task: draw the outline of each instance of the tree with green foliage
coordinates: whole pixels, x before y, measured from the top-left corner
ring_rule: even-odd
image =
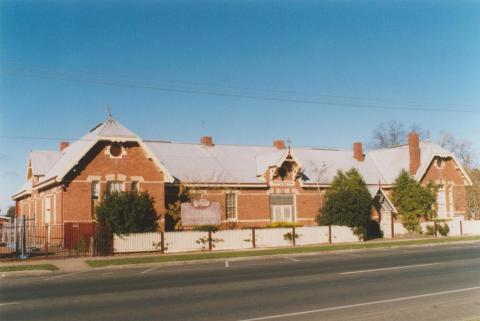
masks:
[[[435,204],[437,187],[431,182],[425,187],[424,187],[412,177],[404,169],[394,182],[392,200],[401,215],[404,227],[410,232],[420,232],[420,219],[428,220],[433,220],[436,216],[436,212],[433,206]]]
[[[340,225],[347,226],[353,229],[354,233],[360,237],[365,239],[366,235],[366,228],[371,219],[372,198],[361,175],[356,169],[353,168],[346,172],[338,171],[332,183],[331,188],[327,191],[324,206],[320,209],[317,221],[319,225]]]
[[[16,215],[16,210],[15,206],[10,206],[7,211],[7,212],[6,216],[11,218],[11,222],[12,221],[15,219]]]
[[[110,227],[113,234],[124,235],[131,233],[152,232],[157,230],[158,226],[157,222],[158,218],[154,206],[154,199],[146,192],[141,193],[133,192],[116,192],[110,193],[108,192],[102,195],[102,199],[99,205],[96,209],[96,214],[98,222],[104,222]]]
[[[166,198],[167,208],[165,215],[165,231],[180,231],[184,229],[181,222],[181,204],[184,203],[189,202],[200,195],[189,188],[181,184],[175,188],[173,188],[166,194]]]

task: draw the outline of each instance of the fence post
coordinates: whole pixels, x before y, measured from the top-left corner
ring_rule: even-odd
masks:
[[[212,251],[213,246],[212,245],[212,231],[208,231],[208,241],[209,251]]]
[[[459,220],[460,226],[460,234],[462,237],[463,233],[463,227],[462,220]]]
[[[96,251],[97,245],[96,237],[97,237],[96,233],[97,225],[95,221],[93,224],[93,236],[91,241],[92,247],[92,256],[96,256],[97,255]],[[64,224],[62,226],[63,234],[65,233],[65,229],[64,231],[65,226]]]
[[[165,238],[164,231],[160,231],[161,235],[161,253],[164,254],[165,252]]]
[[[256,238],[255,231],[255,227],[253,227],[252,230],[252,244],[253,248],[256,248]]]
[[[292,243],[295,248],[296,245],[296,239],[295,226],[292,226]]]
[[[393,240],[394,236],[394,217],[393,215],[395,214],[391,213],[391,237]]]
[[[44,243],[45,251],[45,258],[48,259],[48,251],[49,253],[48,244],[48,224],[45,224],[45,245]]]
[[[332,242],[332,232],[331,225],[328,226],[329,240],[330,245]]]

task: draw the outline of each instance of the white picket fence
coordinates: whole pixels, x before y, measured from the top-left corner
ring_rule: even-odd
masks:
[[[449,228],[448,236],[459,236],[466,235],[464,236],[473,235],[480,235],[480,220],[460,220],[454,219],[446,222]],[[395,236],[405,235],[409,233],[405,228],[402,223],[395,222],[394,225],[394,232]],[[420,223],[423,234],[427,232],[427,226],[434,226],[434,222],[424,222]]]
[[[212,240],[213,250],[231,250],[248,249],[254,247],[253,236],[255,232],[255,248],[292,246],[292,240],[286,239],[285,235],[289,233],[292,235],[292,228],[272,228],[270,229],[255,229],[254,233],[252,229],[228,230],[222,230],[212,234]],[[114,236],[114,253],[124,253],[161,251],[162,232],[151,232],[149,233],[134,233],[124,236]],[[171,253],[178,252],[200,251],[208,249],[208,232],[186,231],[179,232],[164,232],[164,242],[165,252]],[[329,243],[329,226],[313,226],[311,227],[297,227],[294,232],[299,236],[296,240],[296,245],[303,245]],[[342,226],[331,226],[331,243],[355,242],[359,241],[358,237],[354,235],[350,228]]]
[[[285,238],[285,234],[292,233],[292,228],[273,228],[271,229],[250,229],[230,230],[222,230],[212,234],[212,250],[236,250],[254,248],[277,247],[292,246],[292,241]],[[341,226],[313,226],[311,227],[297,227],[294,232],[299,236],[296,240],[296,245],[306,245],[328,243],[335,243],[358,242],[358,238],[349,227]],[[164,250],[169,253],[209,250],[208,237],[208,232],[188,231],[180,232],[164,232]],[[152,232],[150,233],[133,233],[126,236],[114,236],[114,253],[127,253],[161,251],[162,232]],[[452,220],[447,223],[450,229],[449,236],[472,235],[480,235],[480,221],[468,221]],[[394,223],[394,230],[395,236],[409,233],[401,223]],[[421,223],[422,231],[426,232],[427,225],[433,225],[433,221]],[[253,233],[255,233],[255,247],[253,240]]]

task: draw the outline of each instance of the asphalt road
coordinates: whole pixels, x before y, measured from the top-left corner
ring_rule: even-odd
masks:
[[[227,321],[262,320],[439,320],[470,320],[480,316],[480,243],[440,246],[373,250],[347,253],[292,256],[255,260],[245,260],[176,266],[164,266],[132,267],[120,269],[104,269],[72,274],[62,273],[32,276],[8,276],[0,278],[0,317],[1,321],[14,320],[191,320],[223,320]]]

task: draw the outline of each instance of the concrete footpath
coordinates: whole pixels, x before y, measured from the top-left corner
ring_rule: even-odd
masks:
[[[43,259],[16,260],[0,262],[0,267],[31,265],[50,264],[56,266],[59,270],[51,271],[38,271],[32,270],[26,271],[8,272],[9,274],[14,273],[36,274],[40,272],[49,273],[55,272],[70,273],[86,271],[96,269],[122,268],[127,265],[132,266],[131,264],[103,267],[101,268],[89,266],[85,261],[92,260],[108,260],[124,258],[178,256],[184,257],[189,254],[207,254],[213,252],[184,252],[171,254],[151,253],[119,254],[113,256],[103,257],[93,257],[89,256],[77,257],[67,257]],[[363,244],[386,243],[382,247],[351,249],[341,249],[340,247],[346,245],[346,243],[336,244],[340,249],[335,250],[335,245],[331,245],[333,249],[308,252],[301,252],[299,249],[317,246],[321,246],[321,244],[310,246],[298,246],[299,253],[289,253],[288,256],[305,255],[319,255],[340,252],[346,252],[373,251],[387,248],[410,247],[421,247],[438,246],[454,244],[480,243],[480,238],[472,240],[455,240],[449,241],[446,239],[440,243],[400,244],[409,241],[419,241],[438,240],[438,238],[409,238],[410,239],[379,240],[375,240],[362,243],[349,243],[352,244]],[[192,261],[181,259],[177,261],[165,262],[143,263],[133,264],[139,266],[183,265],[186,264],[199,264],[207,262],[223,261],[231,259],[219,258],[204,258],[206,259],[194,260]],[[245,256],[234,258],[231,260],[257,260],[265,258],[271,258],[278,255],[264,255],[248,256],[248,252],[254,253],[255,251],[285,249],[285,247],[280,247],[276,248],[262,248],[234,251],[215,251],[212,253],[231,252],[240,252],[245,253]],[[399,244],[389,245],[388,243],[401,243]],[[277,256],[283,256],[286,254],[280,254]]]

